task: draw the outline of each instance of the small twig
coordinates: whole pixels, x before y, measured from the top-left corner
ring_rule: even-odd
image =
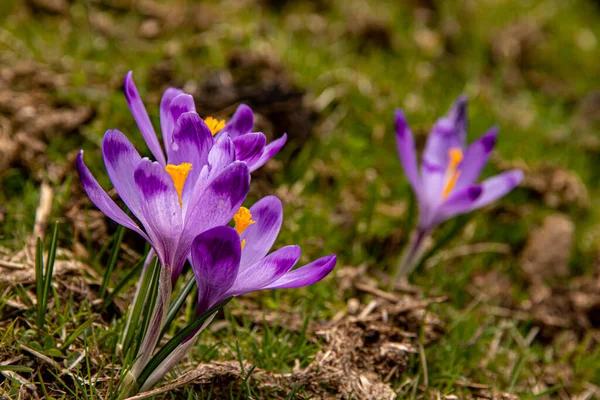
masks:
[[[378,304],[376,300],[372,300],[361,312],[358,316],[358,320],[363,320],[375,309]]]
[[[22,344],[21,343],[20,348],[25,351],[26,351],[36,357],[58,370],[62,369],[60,365],[55,361],[49,357],[41,353]]]
[[[25,269],[25,265],[20,263],[10,262],[11,261],[0,260],[0,267],[3,267],[8,269],[19,270]]]
[[[398,303],[401,299],[397,296],[392,293],[387,292],[375,287],[366,284],[360,283],[355,283],[355,288],[363,292],[368,293],[386,300],[396,303]]]

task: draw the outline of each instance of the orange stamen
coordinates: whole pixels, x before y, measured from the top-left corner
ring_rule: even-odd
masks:
[[[180,207],[183,207],[182,202],[182,191],[190,170],[192,169],[192,163],[183,163],[178,165],[168,164],[165,168],[166,172],[172,177],[173,183],[178,195]]]
[[[458,165],[459,165],[463,158],[463,154],[461,148],[452,148],[448,151],[448,155],[450,159],[446,172],[447,182],[442,195],[442,199],[446,200],[454,188],[459,178],[461,173],[458,169]]]
[[[214,136],[225,126],[226,122],[225,120],[218,120],[210,116],[203,120],[211,131],[212,135]]]
[[[250,212],[248,208],[242,206],[236,213],[233,217],[235,224],[235,229],[237,233],[241,236],[247,227],[255,223]],[[241,244],[242,250],[246,243],[246,239],[242,239]]]

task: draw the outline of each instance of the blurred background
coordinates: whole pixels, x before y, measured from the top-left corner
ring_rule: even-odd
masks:
[[[415,223],[413,198],[395,152],[393,110],[404,109],[420,147],[434,122],[462,92],[469,96],[469,142],[496,124],[501,129],[497,148],[485,176],[515,167],[525,170],[522,187],[485,210],[442,226],[435,236],[445,246],[411,275],[410,286],[424,297],[447,296],[449,300],[432,308],[445,326],[443,335],[426,349],[430,385],[443,394],[453,392],[458,380],[479,382],[494,390],[530,395],[590,398],[599,393],[600,337],[600,68],[600,2],[589,0],[444,0],[357,1],[247,0],[214,1],[102,0],[2,0],[0,10],[0,244],[5,252],[20,250],[31,234],[43,184],[52,189],[50,220],[60,220],[60,244],[99,270],[102,251],[116,227],[86,200],[73,167],[76,152],[83,147],[88,164],[105,189],[111,188],[99,152],[103,132],[117,127],[133,141],[142,155],[150,155],[121,94],[124,76],[130,69],[153,122],[158,126],[158,106],[163,90],[174,85],[194,95],[199,115],[229,118],[239,103],[247,103],[258,115],[255,128],[273,139],[287,132],[289,141],[280,154],[254,175],[248,204],[265,195],[274,193],[284,201],[286,219],[277,245],[297,243],[303,247],[303,262],[328,253],[338,254],[338,271],[347,267],[362,268],[364,280],[385,280]],[[352,295],[339,290],[339,274],[316,286],[296,292],[266,293],[256,300],[263,307],[277,309],[282,301],[301,315],[327,320],[346,308]],[[258,350],[245,355],[262,368],[290,372],[298,355],[289,352],[275,363]],[[145,248],[142,240],[127,232],[124,242],[133,255],[122,260],[117,275]],[[419,375],[419,358],[410,358],[405,374]]]

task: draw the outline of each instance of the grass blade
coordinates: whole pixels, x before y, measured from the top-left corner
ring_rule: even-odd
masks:
[[[135,352],[133,353],[137,355],[140,350],[142,343],[146,337],[146,334],[151,320],[154,315],[155,309],[157,306],[157,300],[159,296],[158,290],[160,275],[160,270],[164,267],[160,266],[159,268],[154,269],[150,287],[148,291],[144,309],[142,323],[140,324],[141,328],[136,336]]]
[[[120,247],[124,234],[125,230],[123,226],[119,226],[114,236],[114,243],[112,249],[104,275],[102,284],[99,291],[99,297],[103,298],[107,289],[108,283],[109,282],[117,260]]]
[[[96,321],[97,317],[98,316],[93,316],[89,319],[88,319],[79,326],[78,326],[76,330],[71,333],[67,338],[59,349],[62,350],[66,349],[78,336],[94,322]]]
[[[42,311],[43,303],[43,299],[42,301],[44,283],[43,272],[43,247],[41,239],[38,236],[36,244],[35,267],[36,280],[37,314],[37,319],[36,324],[38,328],[42,329],[44,324],[44,316]]]
[[[125,338],[123,342],[123,348],[126,356],[125,357],[127,361],[130,351],[136,329],[135,329],[138,325],[147,296],[148,291],[155,272],[158,267],[158,260],[155,258],[148,267],[148,271],[144,275],[137,300],[133,305],[131,312],[132,314],[130,326],[133,327],[128,330]]]
[[[149,376],[174,349],[178,346],[197,329],[213,314],[225,306],[233,297],[229,297],[197,318],[187,326],[176,334],[171,340],[154,355],[142,371],[137,379],[137,383],[141,388]]]

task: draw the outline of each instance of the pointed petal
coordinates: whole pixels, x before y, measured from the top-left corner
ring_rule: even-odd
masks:
[[[132,76],[132,71],[129,71],[124,81],[125,95],[131,112],[141,132],[148,147],[156,159],[160,164],[165,165],[165,158],[159,143],[158,138],[152,125],[147,112],[135,85]]]
[[[455,186],[454,190],[458,191],[475,183],[484,168],[495,145],[498,132],[498,128],[492,128],[467,148],[463,161],[459,165],[460,176]]]
[[[189,253],[189,249],[194,238],[203,232],[214,227],[227,224],[240,207],[248,192],[250,183],[250,176],[246,164],[242,162],[234,162],[218,176],[205,186],[196,186],[195,190],[191,197],[184,219],[184,228],[180,239],[178,252],[174,266],[178,270],[173,272],[178,276]]]
[[[251,108],[244,104],[240,104],[230,120],[227,123],[221,132],[227,133],[233,139],[239,136],[244,135],[252,131],[254,124],[254,114]]]
[[[145,220],[141,208],[138,190],[134,180],[134,172],[141,159],[139,154],[125,135],[116,129],[112,129],[105,133],[102,144],[103,158],[109,176],[117,192],[126,205],[143,224]]]
[[[434,219],[433,224],[435,225],[455,216],[466,213],[473,209],[473,207],[484,191],[480,185],[474,185],[453,193],[441,206],[438,210]]]
[[[106,215],[114,221],[123,226],[136,232],[149,242],[152,243],[148,237],[126,213],[122,210],[119,207],[100,186],[83,161],[83,150],[81,150],[78,155],[77,160],[77,167],[82,184],[91,201]]]
[[[467,101],[465,96],[460,96],[451,108],[447,116],[441,118],[437,121],[428,137],[422,159],[432,165],[437,165],[445,170],[449,161],[448,151],[453,148],[465,150],[466,140],[467,112],[466,107]]]
[[[179,118],[175,127],[170,148],[167,151],[169,164],[178,165],[184,163],[192,163],[192,168],[189,173],[184,186],[182,196],[184,208],[188,205],[189,198],[197,183],[201,170],[208,162],[208,154],[213,145],[213,138],[210,130],[199,115],[194,112],[188,112],[182,114]]]
[[[395,117],[396,135],[397,149],[401,163],[408,180],[416,194],[419,194],[421,187],[417,166],[417,155],[413,135],[409,127],[404,114],[401,110],[397,109]]]
[[[298,288],[310,285],[321,280],[331,272],[335,266],[336,262],[336,256],[332,254],[333,255],[326,256],[304,266],[288,272],[274,282],[267,286],[266,289]]]
[[[176,121],[172,119],[169,113],[170,106],[173,99],[179,95],[185,93],[181,90],[176,88],[169,88],[165,90],[160,103],[160,120],[161,128],[165,149],[169,149],[171,142],[173,129],[174,129]]]
[[[250,292],[264,289],[287,273],[297,262],[301,254],[301,250],[299,246],[286,246],[272,253],[260,261],[240,272],[232,288],[229,290],[227,295],[232,295],[236,296]]]
[[[267,162],[276,154],[278,153],[285,144],[287,140],[287,134],[285,134],[281,137],[273,141],[266,146],[263,151],[260,157],[248,164],[251,173],[252,172],[263,166]]]
[[[250,212],[255,223],[250,225],[241,235],[241,239],[246,241],[242,254],[240,269],[243,270],[259,261],[267,255],[276,239],[281,228],[283,217],[283,207],[281,202],[276,196],[267,196],[258,201],[250,208]]]
[[[235,147],[232,141],[226,133],[218,137],[208,156],[208,163],[210,167],[210,179],[211,179],[217,176],[226,168],[233,163],[236,159]]]
[[[165,125],[165,131],[163,132],[165,143],[167,143],[166,148],[170,148],[175,127],[180,116],[185,113],[190,112],[196,112],[195,103],[193,98],[191,95],[182,93],[173,98],[169,105],[169,108],[167,112]]]
[[[485,206],[507,194],[520,184],[523,178],[523,172],[519,170],[511,170],[490,178],[482,182],[481,184],[483,191],[481,195],[477,200],[472,209],[477,209]]]
[[[466,144],[467,128],[468,121],[467,118],[467,107],[468,99],[466,95],[460,95],[455,102],[449,111],[448,116],[454,123],[454,124],[459,141],[461,144],[461,148],[464,148]]]
[[[225,292],[231,288],[235,281],[239,270],[241,251],[240,237],[235,230],[226,226],[219,226],[202,233],[195,238],[192,244],[191,253],[192,267],[198,288],[198,307],[195,315],[201,315],[217,303]]]
[[[263,133],[256,132],[254,133],[249,133],[232,139],[235,148],[237,160],[246,162],[247,164],[251,164],[259,158],[262,154],[266,144],[266,138]]]
[[[153,239],[162,263],[172,267],[183,225],[182,220],[182,214],[177,193],[175,189],[171,178],[160,164],[144,158],[137,167],[134,174],[135,182],[141,197],[142,210],[146,219],[148,233]]]

